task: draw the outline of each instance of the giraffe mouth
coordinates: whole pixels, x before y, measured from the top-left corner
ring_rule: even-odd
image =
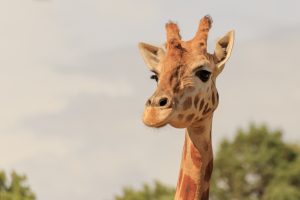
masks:
[[[164,108],[164,109],[156,107],[147,106],[145,109],[143,116],[143,121],[146,126],[158,128],[162,127],[168,124],[173,110],[172,108]]]

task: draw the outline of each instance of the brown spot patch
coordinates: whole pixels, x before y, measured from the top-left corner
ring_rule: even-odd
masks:
[[[206,103],[204,108],[203,113],[204,114],[208,108],[208,103]]]
[[[172,38],[168,40],[168,44],[170,47],[171,48],[175,48],[179,49],[181,47],[180,40],[177,39],[179,38]],[[176,29],[173,27],[177,26],[176,27],[178,26],[176,25],[171,24],[171,25],[168,24],[166,25],[170,27],[174,29],[172,30]]]
[[[204,142],[203,147],[205,151],[208,151],[209,147],[208,142]]]
[[[178,98],[175,97],[174,100],[175,105],[177,105],[179,102]]]
[[[217,101],[219,101],[219,95],[217,91]]]
[[[209,108],[206,108],[205,110],[204,108],[203,115],[204,115],[208,113],[213,109]]]
[[[209,198],[209,188],[204,192],[203,193],[201,197],[201,200],[208,200]]]
[[[192,103],[192,98],[191,97],[187,97],[184,102],[183,105],[183,110],[186,110],[191,107]]]
[[[178,114],[177,118],[179,119],[177,120],[182,120],[184,116],[183,114]]]
[[[178,93],[180,88],[180,82],[178,81],[174,84],[173,89],[174,94],[175,93]]]
[[[170,40],[169,39],[168,44],[171,46],[169,47],[175,49],[180,50],[184,50],[179,40],[177,39],[179,38],[174,38]]]
[[[202,99],[200,104],[199,111],[201,111],[203,107],[205,102],[204,103],[204,99]]]
[[[198,116],[197,117],[196,116],[194,120],[196,121],[199,121],[200,119],[200,117]]]
[[[180,66],[178,66],[175,68],[176,69],[172,71],[174,72],[170,75],[169,80],[172,85],[173,80],[176,81],[178,81],[176,79],[178,78],[179,70]]]
[[[215,105],[215,93],[213,91],[212,96],[212,104]]]
[[[194,100],[194,107],[197,108],[199,100],[199,96],[196,96]]]
[[[180,197],[184,200],[194,200],[196,195],[197,186],[195,181],[189,176],[188,175],[184,175],[183,181],[182,182],[182,186],[180,192]]]
[[[206,168],[205,173],[204,180],[207,182],[211,181],[210,180],[213,169],[213,159],[211,159]]]
[[[194,165],[198,168],[200,168],[201,164],[201,157],[199,152],[193,144],[191,144],[190,149],[191,158]]]
[[[195,115],[193,114],[191,114],[186,117],[186,121],[190,122],[191,120],[192,122],[192,118],[193,119]]]

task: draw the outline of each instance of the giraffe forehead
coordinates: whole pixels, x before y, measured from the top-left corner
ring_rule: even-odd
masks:
[[[159,88],[172,91],[172,93],[175,93],[179,91],[181,79],[186,69],[186,66],[182,64],[178,63],[175,65],[166,65],[164,70],[163,71],[160,76]]]
[[[167,48],[166,54],[161,64],[160,79],[160,88],[171,89],[174,93],[178,92],[182,81],[184,81],[186,76],[190,75],[196,67],[200,66],[204,63],[209,63],[209,55],[205,53],[202,53],[195,49],[192,43],[182,41],[178,43],[178,41],[171,47]]]
[[[211,66],[207,63],[210,63],[206,56],[202,55],[199,55],[194,57],[190,56],[189,56],[178,58],[175,62],[174,59],[169,61],[166,59],[164,63],[163,61],[161,73],[161,78],[166,79],[168,79],[170,83],[171,82],[175,79],[180,79],[186,76],[189,76],[197,67],[202,66]]]
[[[192,69],[196,65],[200,63],[206,63],[210,62],[210,58],[208,54],[207,53],[199,52],[200,51],[194,49],[189,43],[183,42],[184,45],[179,45],[179,47],[169,48],[166,53],[166,55],[162,63],[164,70],[165,71],[169,73],[172,71],[177,70],[179,65],[182,69],[183,67],[186,72],[188,69]]]

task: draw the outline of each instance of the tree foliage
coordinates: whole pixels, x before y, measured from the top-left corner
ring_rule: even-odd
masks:
[[[251,125],[248,130],[238,130],[236,135],[233,141],[223,140],[220,145],[214,161],[214,167],[210,190],[210,199],[213,200],[300,200],[300,147],[297,145],[293,145],[283,141],[281,131],[271,131],[265,126],[259,126]],[[115,200],[173,200],[175,191],[174,189],[165,186],[157,182],[153,188],[146,184],[141,190],[135,190],[131,188],[125,188],[122,196],[115,197]]]
[[[175,189],[171,188],[173,187],[166,186],[161,183],[157,181],[156,181],[153,186],[147,185],[149,184],[144,184],[142,189],[140,190],[136,190],[132,188],[128,187],[126,187],[123,189],[123,193],[121,196],[117,196],[116,195],[115,200],[172,200],[174,199]]]
[[[211,195],[212,200],[287,200],[293,200],[300,199],[300,155],[299,146],[292,145],[284,142],[280,131],[271,131],[265,126],[257,126],[251,125],[248,131],[239,130],[233,142],[224,140],[221,144],[215,160],[215,165],[213,175]]]
[[[35,200],[36,198],[34,194],[26,183],[27,178],[24,176],[19,175],[15,172],[12,172],[10,178],[9,176],[10,182],[8,179],[7,175],[2,171],[0,171],[0,200]]]

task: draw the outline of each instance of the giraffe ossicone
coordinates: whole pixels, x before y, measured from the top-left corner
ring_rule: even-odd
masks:
[[[213,157],[211,141],[211,132],[213,113],[218,106],[219,96],[216,87],[216,78],[222,71],[231,54],[234,38],[234,31],[231,31],[217,41],[214,52],[209,54],[207,51],[207,40],[209,31],[212,25],[212,20],[210,16],[204,16],[200,21],[198,29],[193,39],[186,41],[181,40],[179,29],[176,23],[170,22],[166,24],[167,40],[164,48],[144,43],[139,43],[139,48],[143,58],[148,67],[154,74],[151,78],[157,80],[157,87],[153,95],[147,100],[143,116],[143,121],[147,126],[159,128],[168,124],[176,128],[186,128],[186,132],[182,158],[179,177],[176,190],[175,199],[190,200],[207,200],[209,197],[209,188],[210,178],[213,167]]]

